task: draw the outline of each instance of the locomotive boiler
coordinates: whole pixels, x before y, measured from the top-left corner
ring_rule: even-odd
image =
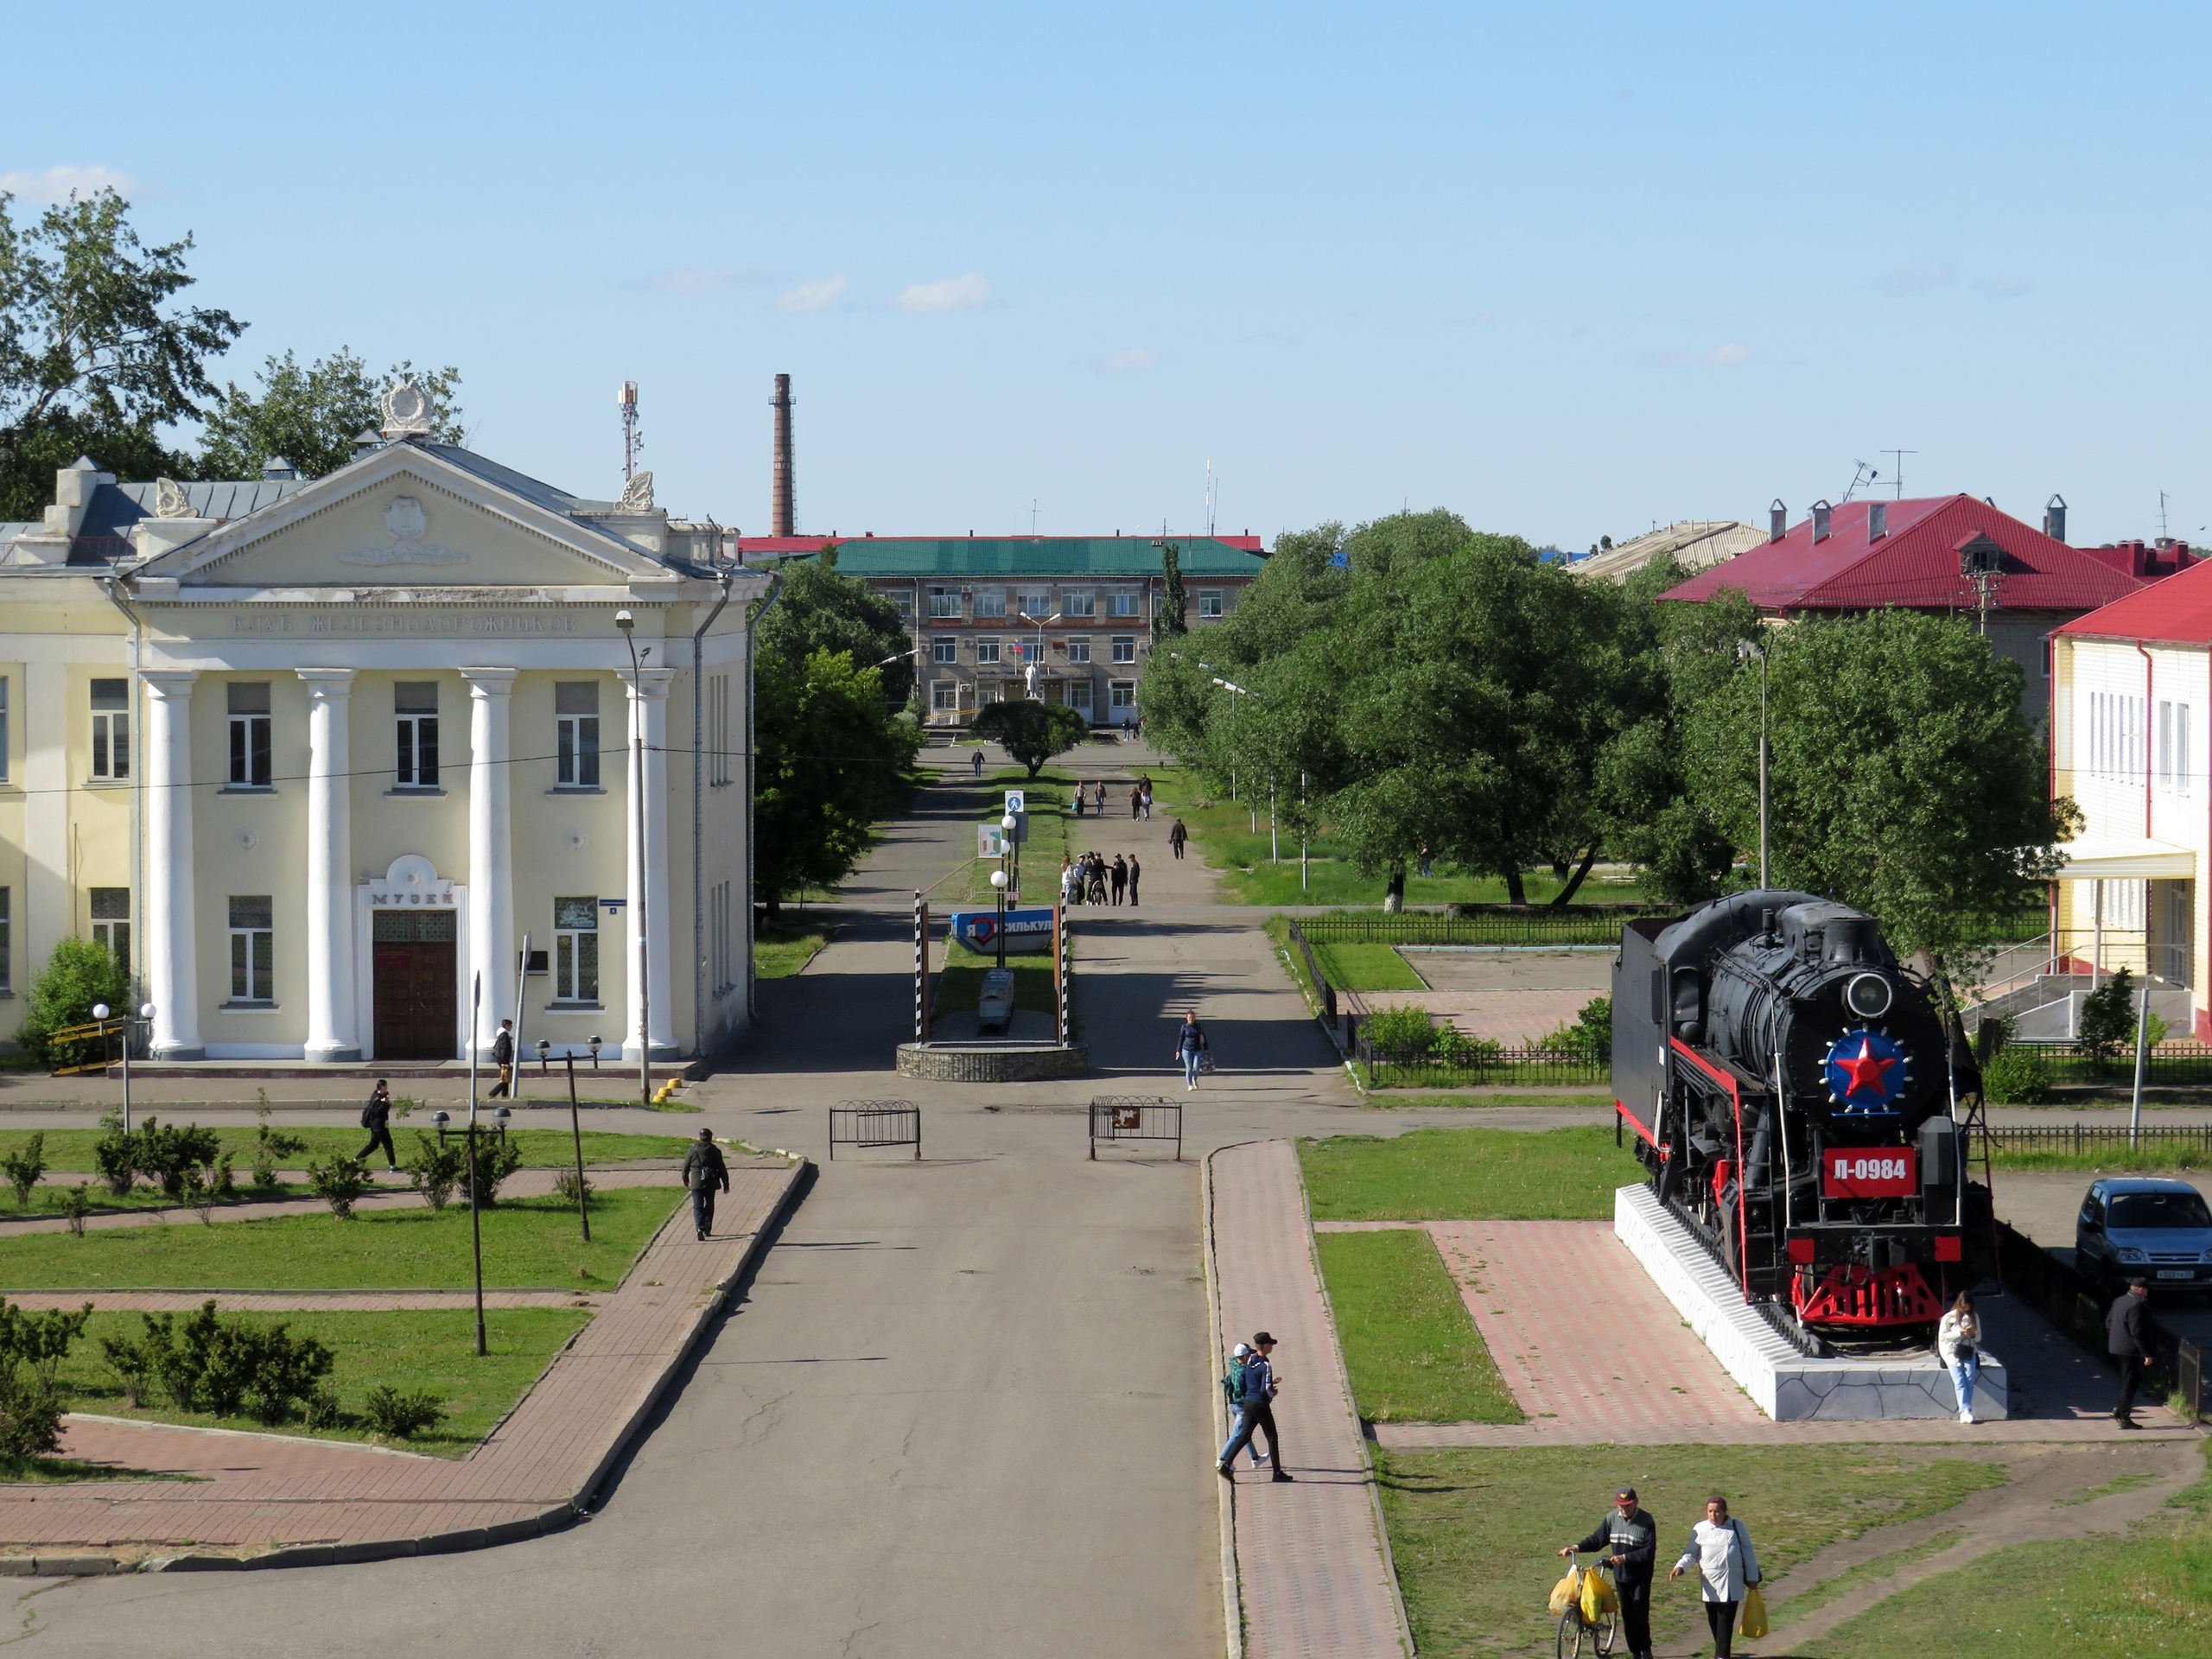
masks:
[[[1804,1346],[1822,1338],[1916,1338],[1986,1268],[1990,1230],[1987,1190],[1970,1179],[1956,1103],[1980,1087],[1969,1049],[1953,1037],[1929,983],[1900,964],[1872,916],[1803,892],[1756,891],[1715,900],[1681,917],[1629,922],[1613,970],[1613,1081],[1618,1112],[1661,1202],[1687,1224],[1777,1327]]]

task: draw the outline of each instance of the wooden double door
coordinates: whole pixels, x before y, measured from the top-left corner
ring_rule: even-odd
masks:
[[[375,1056],[379,1059],[450,1059],[456,1054],[458,1043],[455,914],[451,910],[373,912],[372,972]]]

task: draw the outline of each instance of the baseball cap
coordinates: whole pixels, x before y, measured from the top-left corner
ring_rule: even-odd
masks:
[[[1631,1486],[1623,1488],[1616,1492],[1616,1501],[1635,1499],[1637,1496],[1635,1489]]]
[[[1275,1339],[1267,1331],[1261,1331],[1253,1335],[1252,1343],[1255,1347],[1274,1344]]]

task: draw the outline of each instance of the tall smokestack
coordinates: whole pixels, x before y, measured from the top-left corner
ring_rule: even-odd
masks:
[[[790,380],[788,372],[775,375],[774,419],[774,448],[772,511],[772,535],[780,538],[794,536],[794,497]]]

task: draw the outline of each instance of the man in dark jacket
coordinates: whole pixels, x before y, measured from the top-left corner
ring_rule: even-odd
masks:
[[[2139,1428],[2131,1414],[2143,1376],[2152,1360],[2152,1336],[2147,1281],[2139,1276],[2130,1281],[2127,1290],[2113,1304],[2107,1313],[2108,1352],[2117,1359],[2120,1371],[2120,1394],[2113,1414],[2123,1431]]]
[[[371,1133],[368,1143],[357,1156],[357,1160],[365,1162],[371,1154],[382,1146],[390,1170],[397,1172],[396,1152],[389,1128],[391,1104],[387,1082],[380,1078],[376,1083],[369,1101],[361,1113],[360,1124]]]
[[[1273,1481],[1287,1483],[1294,1479],[1284,1469],[1279,1435],[1272,1414],[1271,1404],[1278,1391],[1272,1371],[1271,1355],[1275,1344],[1271,1335],[1262,1330],[1252,1338],[1253,1353],[1246,1359],[1241,1377],[1242,1389],[1238,1403],[1243,1414],[1236,1430],[1217,1465],[1217,1472],[1226,1478],[1233,1478],[1233,1463],[1237,1452],[1251,1445],[1256,1430],[1266,1429],[1270,1459],[1274,1465]]]
[[[702,1127],[681,1169],[683,1184],[690,1192],[697,1240],[708,1239],[713,1223],[716,1192],[727,1192],[731,1185],[727,1165],[709,1129]]]
[[[499,1082],[490,1091],[490,1097],[494,1098],[511,1095],[513,1078],[514,1042],[512,1020],[503,1020],[493,1043],[493,1057],[499,1071]]]
[[[1559,1552],[1564,1557],[1578,1552],[1604,1551],[1614,1570],[1624,1634],[1630,1659],[1651,1659],[1652,1649],[1649,1618],[1652,1577],[1656,1562],[1656,1522],[1640,1508],[1635,1489],[1626,1486],[1617,1492],[1613,1508],[1584,1540]]]

